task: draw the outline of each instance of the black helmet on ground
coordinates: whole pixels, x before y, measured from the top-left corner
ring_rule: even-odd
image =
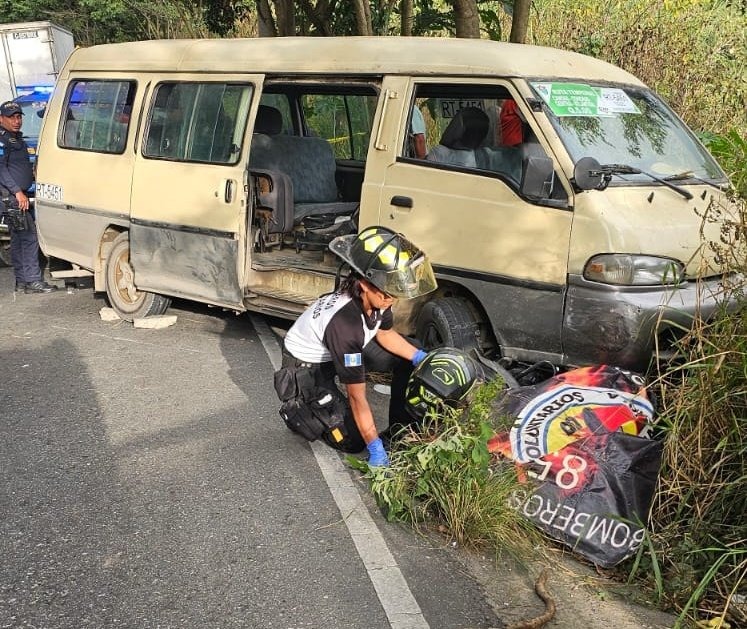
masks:
[[[441,404],[455,408],[462,405],[476,385],[490,378],[479,363],[462,350],[451,347],[443,347],[431,351],[412,372],[406,391],[406,399],[409,412],[417,419],[422,419],[431,411],[437,410]]]

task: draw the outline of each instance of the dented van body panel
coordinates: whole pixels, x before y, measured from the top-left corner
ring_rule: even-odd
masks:
[[[645,370],[652,354],[656,352],[665,360],[674,356],[674,344],[697,319],[708,321],[723,304],[727,294],[720,278],[684,282],[665,291],[657,287],[618,288],[601,291],[598,286],[575,275],[569,281],[563,326],[563,345],[568,354],[566,360],[572,363],[589,360],[599,363],[626,365],[630,369]]]

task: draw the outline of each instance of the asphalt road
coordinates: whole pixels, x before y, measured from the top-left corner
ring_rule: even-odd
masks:
[[[168,312],[178,316],[177,325],[161,330],[137,329],[127,322],[103,322],[98,312],[108,304],[90,289],[64,289],[49,295],[14,294],[12,269],[0,270],[0,629],[168,628],[461,629],[496,628],[540,614],[545,609],[531,590],[537,566],[525,570],[504,558],[485,557],[456,548],[439,536],[418,535],[406,526],[385,522],[362,479],[334,451],[321,444],[309,444],[287,430],[279,419],[272,381],[283,323],[252,315],[238,315],[179,301]],[[609,627],[632,629],[670,627],[670,619],[614,598],[587,567],[568,563],[554,572],[549,585],[559,608],[550,628]],[[375,415],[385,418],[386,398],[371,392]]]
[[[11,269],[1,268],[0,279],[0,627],[69,628],[99,627],[176,628],[238,627],[275,628],[502,627],[480,583],[468,573],[446,541],[436,544],[382,518],[357,474],[327,447],[313,448],[282,426],[272,385],[273,368],[267,349],[276,340],[259,337],[250,317],[179,302],[169,313],[178,315],[177,325],[163,330],[136,329],[126,322],[102,322],[98,312],[107,303],[89,289],[43,295],[14,294]],[[341,505],[355,492],[366,523],[341,510],[321,467],[331,463],[332,488],[347,484]],[[365,555],[370,548],[382,550],[387,557]]]

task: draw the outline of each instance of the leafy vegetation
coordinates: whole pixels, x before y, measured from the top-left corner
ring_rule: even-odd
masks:
[[[650,586],[662,606],[679,612],[678,627],[688,619],[707,616],[724,622],[727,618],[740,627],[747,623],[747,607],[743,600],[747,582],[747,403],[747,297],[744,292],[744,285],[724,278],[724,292],[737,306],[731,310],[722,309],[711,321],[699,321],[679,343],[679,353],[685,360],[662,371],[657,380],[661,407],[658,425],[663,434],[665,446],[658,490],[649,525],[649,538],[630,569],[629,578]],[[724,220],[720,241],[703,243],[713,250],[726,268],[747,275],[747,208],[744,188],[747,177],[746,143],[733,132],[726,137],[712,136],[706,140],[737,187],[723,205],[713,204],[704,220]]]
[[[735,128],[722,135],[711,133],[704,133],[701,138],[711,153],[719,162],[729,176],[734,186],[736,195],[747,200],[747,137],[739,134]]]
[[[491,466],[491,457],[487,447],[488,438],[496,432],[490,421],[490,403],[502,385],[499,380],[478,389],[474,400],[466,412],[445,408],[436,416],[430,417],[423,433],[407,432],[400,436],[397,447],[390,454],[391,468],[370,468],[364,463],[352,457],[348,459],[351,464],[366,473],[374,496],[388,519],[409,522],[417,527],[425,523],[437,526],[439,530],[461,545],[506,550],[518,555],[528,552],[539,536],[516,510],[506,508],[509,497],[517,482],[515,468],[511,466],[498,470]]]
[[[627,70],[655,89],[694,130],[725,134],[732,129],[743,138],[747,135],[747,84],[744,80],[744,69],[747,64],[747,16],[742,5],[724,0],[669,0],[653,3],[646,0],[612,0],[608,2],[553,0],[536,1],[528,39],[534,43],[573,50],[606,60]]]

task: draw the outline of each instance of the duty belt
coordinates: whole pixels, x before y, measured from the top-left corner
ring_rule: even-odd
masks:
[[[291,364],[296,367],[310,368],[319,367],[321,363],[312,363],[299,360],[284,348],[283,347],[282,355],[289,360],[285,361]]]

